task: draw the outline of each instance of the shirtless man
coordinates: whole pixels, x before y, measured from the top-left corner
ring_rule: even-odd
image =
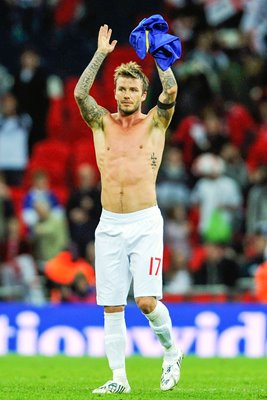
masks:
[[[172,325],[168,310],[164,304],[158,300],[162,298],[163,219],[157,205],[155,185],[164,147],[165,133],[173,114],[177,89],[177,83],[170,68],[164,71],[157,67],[163,89],[156,106],[146,115],[141,112],[141,105],[146,98],[148,87],[148,80],[136,62],[125,63],[115,69],[115,98],[117,102],[118,111],[112,114],[96,103],[89,93],[97,73],[106,56],[114,50],[117,40],[111,40],[112,30],[105,24],[99,31],[97,51],[77,83],[74,94],[83,118],[92,129],[97,161],[101,176],[102,188],[101,199],[103,210],[95,235],[97,303],[104,306],[104,317],[105,347],[109,365],[113,373],[113,378],[102,386],[94,390],[93,393],[129,393],[131,389],[127,379],[125,363],[126,326],[124,316],[124,308],[132,278],[135,301],[138,307],[149,321],[149,325],[157,336],[164,349],[164,355],[160,388],[164,391],[172,389],[179,381],[182,352],[175,345],[172,332]]]

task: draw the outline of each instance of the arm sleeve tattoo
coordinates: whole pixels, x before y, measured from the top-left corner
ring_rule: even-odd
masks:
[[[165,121],[164,125],[169,124],[170,120],[173,113],[173,108],[175,105],[175,100],[177,92],[177,83],[174,75],[170,67],[165,71],[161,70],[157,64],[157,68],[162,87],[162,92],[159,99],[157,106],[157,112],[158,116],[161,120]]]
[[[85,120],[89,125],[93,125],[99,123],[102,117],[107,111],[96,103],[96,101],[88,94],[94,82],[96,76],[106,56],[105,54],[97,51],[93,57],[91,61],[82,74],[75,88],[74,95],[80,109],[82,115]]]
[[[165,103],[169,103],[174,101],[173,94],[173,89],[177,88],[177,83],[171,68],[169,68],[165,71],[162,70],[157,66],[158,71],[163,90],[162,93],[163,97],[162,102]]]

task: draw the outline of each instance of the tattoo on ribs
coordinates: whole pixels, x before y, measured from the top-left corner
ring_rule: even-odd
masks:
[[[157,156],[156,158],[154,151],[151,156],[151,166],[153,170],[155,170],[157,166]]]

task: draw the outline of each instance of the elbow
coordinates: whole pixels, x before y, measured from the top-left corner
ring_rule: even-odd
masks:
[[[84,103],[84,96],[82,94],[75,92],[74,93],[74,98],[76,102],[79,107]]]
[[[75,88],[74,93],[74,97],[77,102],[82,99],[82,95],[81,94],[77,89],[78,88]]]
[[[85,96],[83,92],[79,86],[79,82],[75,87],[74,92],[74,97],[77,102],[79,102],[83,100]]]
[[[175,98],[177,96],[178,90],[178,85],[176,84],[172,86],[173,87],[168,88],[167,92],[168,96]]]

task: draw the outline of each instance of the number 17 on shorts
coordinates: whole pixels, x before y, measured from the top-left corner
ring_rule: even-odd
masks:
[[[153,275],[157,276],[160,270],[161,264],[161,258],[157,257],[152,257],[150,258],[149,275]]]

